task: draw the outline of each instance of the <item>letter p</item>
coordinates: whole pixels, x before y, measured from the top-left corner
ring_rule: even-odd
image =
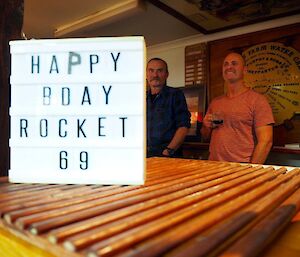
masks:
[[[78,65],[81,64],[81,58],[80,54],[73,52],[69,52],[68,68],[68,74],[71,74],[72,72],[72,68],[74,65]]]

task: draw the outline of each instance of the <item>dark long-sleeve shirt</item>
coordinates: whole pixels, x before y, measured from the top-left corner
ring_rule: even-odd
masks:
[[[168,86],[164,86],[160,93],[153,99],[150,90],[147,93],[147,154],[151,156],[155,155],[159,156],[172,139],[177,129],[181,127],[185,127],[190,128],[190,113],[188,110],[185,97],[183,93],[180,89],[174,88]]]

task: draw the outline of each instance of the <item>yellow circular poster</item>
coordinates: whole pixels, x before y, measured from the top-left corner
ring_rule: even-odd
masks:
[[[242,53],[247,66],[247,72],[245,75],[245,81],[247,85],[266,96],[272,108],[275,120],[275,125],[283,124],[284,120],[292,118],[295,112],[300,112],[300,53],[293,48],[284,46],[283,44],[276,42],[268,42],[251,47]]]

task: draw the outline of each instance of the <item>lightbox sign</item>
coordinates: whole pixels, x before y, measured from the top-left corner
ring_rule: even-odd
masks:
[[[145,156],[145,45],[143,37],[118,37],[112,38],[66,39],[15,41],[10,42],[11,52],[11,102],[10,115],[11,119],[10,154],[11,161],[10,165],[9,178],[10,182],[35,183],[125,184],[144,184]]]

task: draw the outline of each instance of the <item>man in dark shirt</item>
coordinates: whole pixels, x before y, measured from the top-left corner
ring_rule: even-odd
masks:
[[[161,156],[178,157],[182,156],[182,151],[180,147],[184,140],[190,126],[190,113],[188,110],[185,97],[181,90],[167,86],[166,81],[169,75],[167,63],[163,60],[159,58],[153,58],[148,62],[146,71],[147,81],[149,89],[147,93],[147,157],[156,156]]]

